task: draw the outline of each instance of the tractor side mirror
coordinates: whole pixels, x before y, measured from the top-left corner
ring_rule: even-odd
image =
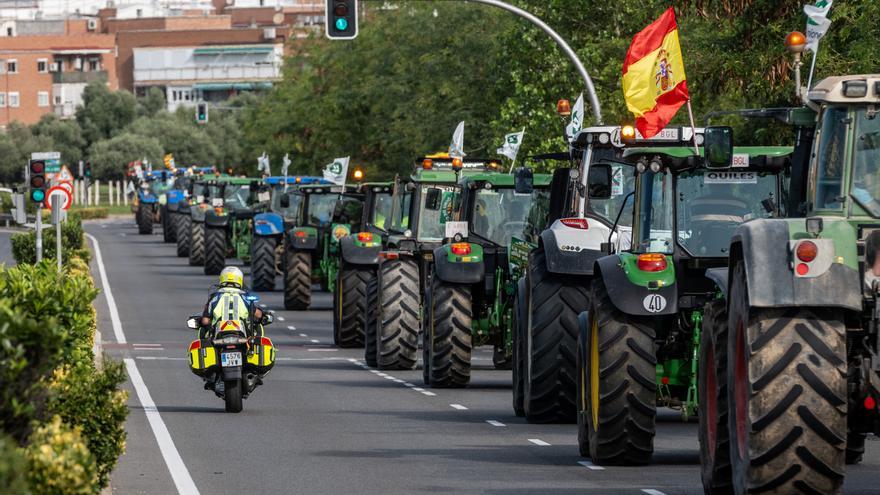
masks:
[[[290,207],[290,196],[287,194],[283,194],[280,198],[280,204],[282,208],[286,208]]]
[[[442,196],[442,191],[438,188],[429,188],[426,192],[425,208],[429,210],[435,211],[440,209],[441,200]]]
[[[706,167],[712,169],[731,168],[733,157],[733,129],[728,126],[711,126],[704,129],[704,154]]]
[[[611,165],[606,163],[596,163],[589,166],[588,177],[588,190],[589,198],[594,199],[607,199],[611,198],[612,188],[613,173]]]
[[[531,194],[533,191],[533,171],[527,167],[518,167],[514,173],[514,183],[515,193],[520,194]]]

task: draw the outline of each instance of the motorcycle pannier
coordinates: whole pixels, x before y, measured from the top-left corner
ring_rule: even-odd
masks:
[[[218,364],[216,352],[211,340],[208,339],[204,340],[196,340],[191,343],[189,347],[190,369],[197,375],[202,376],[209,368]]]

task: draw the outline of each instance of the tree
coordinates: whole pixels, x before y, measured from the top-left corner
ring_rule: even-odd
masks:
[[[34,135],[30,128],[17,122],[12,122],[7,128],[0,141],[0,181],[11,183],[23,181],[23,170],[33,152],[52,151],[55,146],[53,139],[46,135]]]
[[[45,137],[51,139],[54,145],[52,151],[56,151],[60,152],[63,163],[72,164],[77,163],[82,159],[83,155],[82,151],[86,144],[80,128],[75,121],[67,120],[62,120],[53,114],[46,114],[35,124],[31,128],[31,132],[34,136],[41,137]]]
[[[139,136],[157,139],[165,153],[172,153],[177,164],[181,166],[214,164],[219,154],[217,146],[210,138],[207,132],[192,123],[192,113],[188,122],[182,121],[177,115],[162,111],[152,117],[142,117],[138,119],[129,127],[127,131]]]
[[[112,137],[120,133],[134,120],[136,112],[136,100],[132,94],[123,90],[111,92],[103,82],[95,81],[87,85],[83,93],[83,105],[78,106],[76,112],[76,119],[89,146],[100,140]]]
[[[137,99],[137,115],[151,117],[155,115],[166,108],[166,101],[164,92],[157,87],[150,87],[148,90],[146,95]]]
[[[128,163],[146,158],[153,164],[161,164],[164,153],[161,144],[156,138],[139,135],[129,132],[125,132],[114,137],[94,143],[89,150],[89,155],[93,169],[93,174],[95,178],[107,180],[124,178],[125,168]]]

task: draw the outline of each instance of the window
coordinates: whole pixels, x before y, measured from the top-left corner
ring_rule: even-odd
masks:
[[[37,69],[39,73],[44,73],[48,72],[48,60],[46,59],[38,59],[37,62]]]
[[[14,36],[14,31],[12,27],[8,27],[6,28],[7,34],[7,36]]]
[[[8,73],[13,74],[17,73],[17,60],[12,59],[14,60],[8,60],[7,63],[7,69]]]
[[[9,103],[8,101],[9,107],[11,107],[16,108],[20,106],[19,93],[20,92],[10,92],[8,95]]]
[[[98,59],[90,59],[88,63],[88,70],[91,71],[96,71],[100,70],[100,60]]]
[[[38,106],[41,107],[45,107],[49,106],[49,96],[48,92],[44,91],[39,91],[38,94]]]
[[[6,93],[0,93],[0,108],[6,107],[7,106],[6,101]]]
[[[818,135],[818,164],[814,173],[815,209],[837,209],[842,207],[843,201],[841,194],[847,130],[848,124],[846,107],[830,107],[825,109],[821,120],[822,126]]]
[[[57,105],[61,105],[62,103],[62,98],[60,95],[56,95],[54,98],[54,104]]]

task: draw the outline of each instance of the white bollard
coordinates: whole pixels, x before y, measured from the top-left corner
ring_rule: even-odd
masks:
[[[127,206],[128,204],[128,195],[127,190],[123,193],[122,198],[123,196],[123,205]],[[123,182],[125,182],[124,180]]]
[[[73,203],[74,205],[78,205],[78,185],[76,181],[74,181],[73,186]]]
[[[96,179],[95,184],[95,206],[100,206],[100,181]]]
[[[116,193],[117,193],[116,201],[116,205],[119,206],[121,203],[122,191],[123,185],[123,181],[117,181]]]
[[[108,182],[108,206],[112,206],[113,204],[113,181],[111,180],[109,181]]]

